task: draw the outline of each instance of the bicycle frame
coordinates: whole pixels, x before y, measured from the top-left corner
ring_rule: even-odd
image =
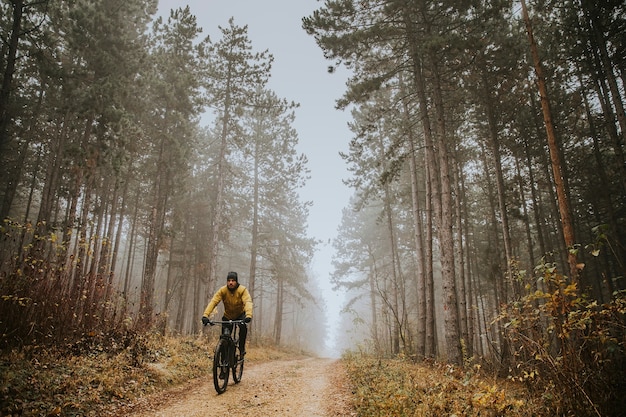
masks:
[[[224,392],[228,384],[228,375],[232,369],[233,379],[236,384],[240,382],[243,371],[244,358],[236,355],[239,339],[239,325],[245,325],[244,320],[227,320],[223,321],[213,321],[212,324],[222,324],[222,331],[219,340],[216,346],[213,367],[214,385],[219,395]]]
[[[223,321],[213,321],[214,324],[222,324],[222,332],[219,339],[227,339],[232,348],[234,347],[239,340],[239,325],[245,324],[245,320],[227,320]],[[235,363],[231,363],[232,366]]]

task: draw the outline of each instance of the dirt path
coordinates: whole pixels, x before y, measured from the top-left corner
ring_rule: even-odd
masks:
[[[355,416],[349,405],[349,390],[347,386],[344,372],[338,360],[330,359],[308,358],[294,360],[266,362],[258,364],[246,363],[242,380],[239,384],[234,384],[231,380],[225,393],[217,395],[214,389],[212,378],[209,374],[206,380],[197,380],[185,386],[146,399],[136,405],[133,417],[187,417],[211,415],[293,417]]]

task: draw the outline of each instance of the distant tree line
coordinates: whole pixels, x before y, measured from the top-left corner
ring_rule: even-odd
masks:
[[[335,240],[334,283],[349,293],[345,309],[355,324],[354,340],[378,355],[405,355],[416,358],[435,358],[462,366],[480,360],[550,393],[567,390],[577,412],[616,411],[626,371],[625,303],[626,247],[625,75],[626,7],[622,1],[531,1],[328,0],[302,22],[332,64],[328,71],[344,66],[352,73],[337,107],[352,110],[352,139],[343,157],[352,173],[347,182],[355,191]]]
[[[300,201],[297,191],[308,179],[307,158],[295,150],[299,138],[293,126],[297,104],[281,98],[267,88],[273,57],[268,51],[254,52],[245,26],[237,26],[232,19],[221,28],[221,39],[201,37],[201,29],[188,6],[171,11],[167,18],[157,17],[157,1],[0,1],[0,32],[2,36],[0,110],[0,288],[0,346],[7,348],[38,344],[70,344],[88,335],[153,329],[184,334],[200,331],[200,316],[215,288],[224,284],[227,271],[238,270],[243,284],[248,286],[256,303],[253,331],[274,343],[289,343],[303,338],[294,322],[301,323],[323,311],[308,268],[317,243],[306,235],[309,202]],[[316,349],[323,346],[322,324],[306,328],[307,335],[319,333]]]

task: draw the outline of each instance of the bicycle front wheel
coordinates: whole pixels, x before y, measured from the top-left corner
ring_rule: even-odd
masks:
[[[235,351],[234,366],[232,367],[233,381],[238,384],[241,380],[243,372],[244,362],[244,358],[241,354],[239,347],[235,347]]]
[[[228,345],[224,339],[220,339],[216,345],[213,361],[213,374],[214,386],[218,394],[222,394],[226,389],[228,384],[229,374]]]

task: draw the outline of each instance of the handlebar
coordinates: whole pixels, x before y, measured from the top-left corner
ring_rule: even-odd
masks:
[[[210,321],[214,324],[244,324],[245,322],[245,320],[235,320],[217,321],[212,320]]]

